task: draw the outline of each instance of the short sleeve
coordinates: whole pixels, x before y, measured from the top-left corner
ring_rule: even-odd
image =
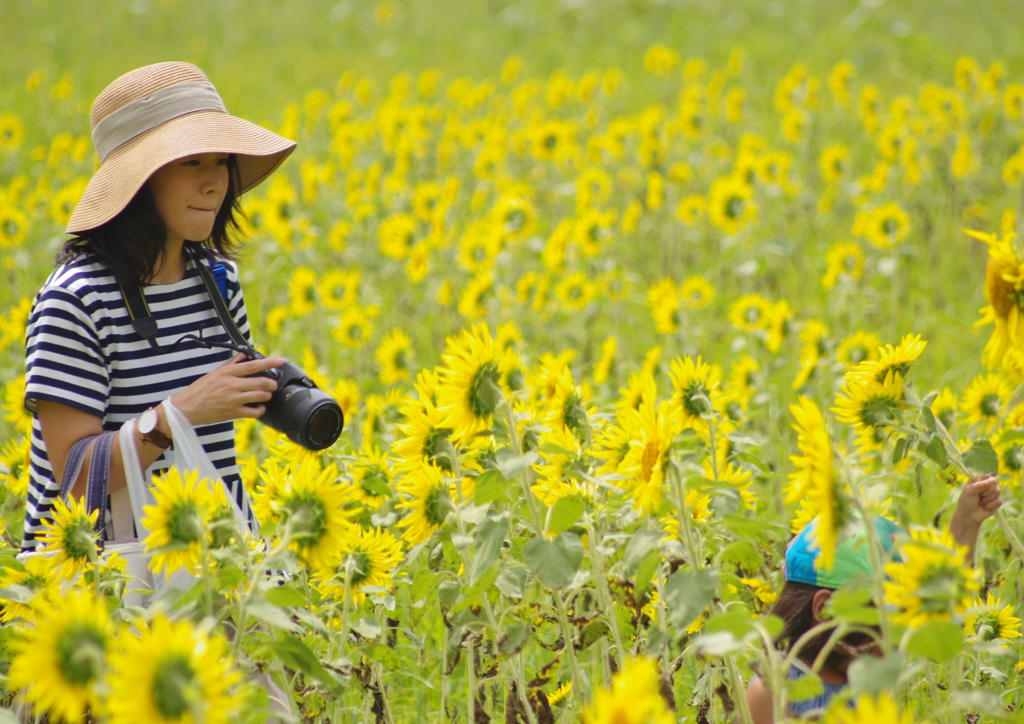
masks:
[[[234,261],[225,262],[227,269],[227,280],[228,302],[229,311],[236,325],[250,345],[255,346],[253,341],[242,289],[237,265]]]
[[[26,385],[25,404],[27,409],[34,410],[36,400],[49,400],[61,403],[99,417],[104,418],[111,385],[110,376],[95,324],[82,300],[75,294],[61,287],[45,287],[37,297],[29,318],[26,334]]]

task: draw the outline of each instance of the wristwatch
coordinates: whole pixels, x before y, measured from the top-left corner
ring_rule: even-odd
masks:
[[[137,422],[137,428],[142,437],[142,441],[161,449],[166,450],[172,446],[173,440],[158,429],[159,417],[155,407],[151,407],[142,413]]]

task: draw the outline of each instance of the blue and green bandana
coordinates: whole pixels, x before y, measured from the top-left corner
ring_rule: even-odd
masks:
[[[813,535],[819,521],[816,517],[800,532],[787,548],[784,572],[786,580],[833,589],[837,589],[856,575],[863,574],[870,576],[872,572],[868,540],[864,526],[859,521],[847,527],[845,532],[839,532],[832,570],[819,569],[816,564],[821,551]],[[899,526],[880,515],[874,515],[874,528],[884,550],[886,562],[898,559],[894,537],[904,533]]]

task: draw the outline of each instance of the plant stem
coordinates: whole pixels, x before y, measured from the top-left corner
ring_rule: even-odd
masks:
[[[568,659],[573,686],[577,699],[581,704],[586,702],[589,697],[589,693],[583,684],[574,648],[572,632],[568,619],[564,603],[556,592],[552,592],[552,596],[555,606],[564,641],[566,654]]]

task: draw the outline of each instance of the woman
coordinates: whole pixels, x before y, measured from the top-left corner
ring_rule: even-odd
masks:
[[[173,62],[142,67],[117,79],[98,95],[91,112],[92,135],[101,163],[75,209],[66,230],[71,236],[58,255],[57,266],[35,299],[27,329],[25,406],[33,415],[31,465],[23,550],[34,551],[42,520],[49,519],[68,454],[75,441],[121,427],[137,416],[136,439],[142,469],[150,472],[166,467],[162,453],[174,443],[162,401],[169,398],[190,422],[244,514],[249,505],[235,463],[233,419],[260,416],[277,385],[271,378],[252,375],[282,364],[276,357],[249,361],[222,348],[205,348],[186,334],[214,342],[229,341],[195,265],[222,261],[227,275],[221,291],[237,327],[249,338],[247,315],[235,264],[230,259],[239,195],[259,184],[286,159],[296,143],[228,114],[212,83],[192,64]],[[116,440],[108,483],[113,500],[125,486],[123,464]],[[154,323],[132,323],[124,297],[139,292]],[[83,493],[88,458],[71,493]]]
[[[838,543],[832,570],[818,569],[816,561],[820,551],[812,539],[816,520],[808,524],[787,547],[784,571],[786,582],[770,613],[782,619],[784,627],[776,641],[790,652],[805,633],[826,619],[825,608],[833,592],[858,575],[870,577],[872,570],[864,526]],[[830,702],[848,683],[847,668],[859,655],[875,653],[874,639],[866,633],[853,633],[845,636],[829,651],[817,672],[823,686],[821,693],[811,698],[788,702],[788,715],[798,719],[817,719]],[[969,557],[973,558],[982,523],[1003,504],[996,477],[985,477],[964,485],[949,525],[950,534],[958,544],[967,547]],[[758,675],[751,681],[746,692],[746,700],[755,724],[770,724],[774,721],[773,694]],[[832,630],[822,633],[803,643],[787,676],[790,681],[807,676],[831,637]],[[877,515],[874,521],[875,532],[887,556],[896,556],[894,536],[902,532],[896,524]]]

